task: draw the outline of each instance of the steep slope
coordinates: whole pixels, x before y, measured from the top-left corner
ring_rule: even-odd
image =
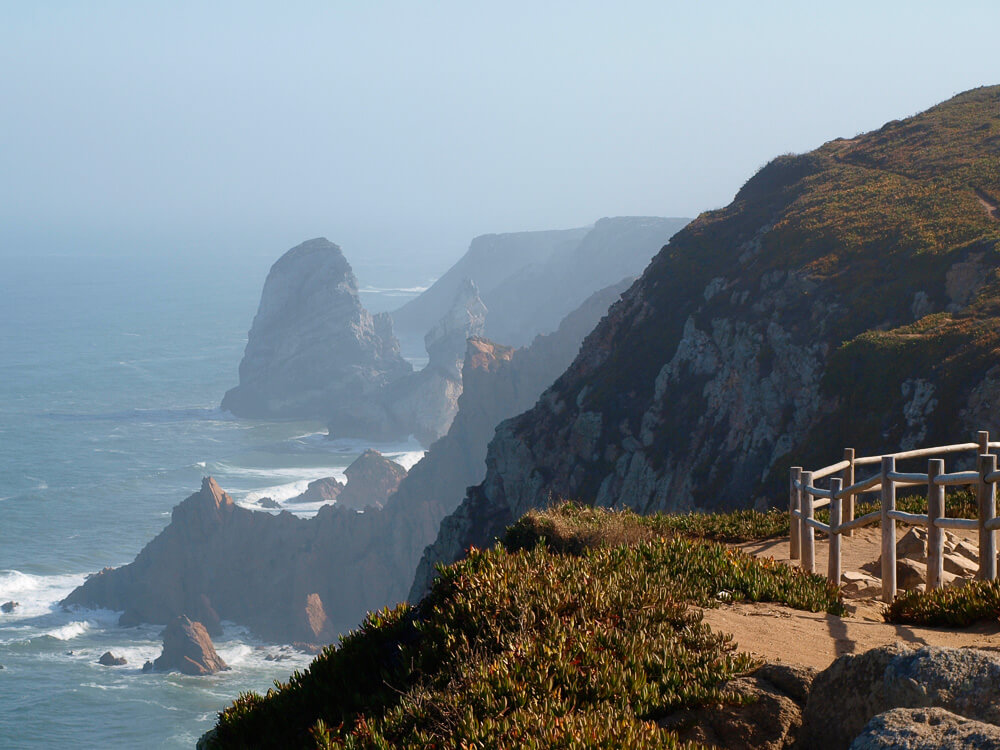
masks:
[[[1000,225],[990,207],[1000,196],[1000,86],[969,91],[923,113],[850,140],[837,139],[806,155],[777,157],[747,182],[727,208],[704,214],[676,235],[585,342],[577,359],[532,410],[501,425],[488,451],[486,480],[471,491],[426,554],[412,596],[424,591],[433,562],[454,560],[471,544],[490,544],[507,523],[553,495],[642,511],[722,508],[778,501],[789,464],[815,465],[836,458],[845,445],[866,451],[962,438],[975,430],[1000,428],[1000,360],[996,354],[1000,341]]]
[[[441,519],[455,508],[469,486],[482,478],[487,445],[497,423],[528,408],[575,356],[581,342],[629,282],[625,280],[594,295],[551,335],[538,337],[531,347],[519,351],[480,339],[471,339],[463,368],[464,391],[459,401],[459,410],[449,430],[410,471],[381,507],[365,507],[382,500],[400,473],[378,455],[364,455],[346,470],[347,486],[337,491],[337,505],[324,505],[313,519],[300,519],[288,513],[273,515],[240,508],[208,477],[199,491],[175,507],[169,525],[128,565],[99,572],[70,594],[63,604],[123,610],[122,624],[148,622],[165,623],[182,613],[213,628],[222,618],[246,625],[263,637],[277,641],[327,642],[356,625],[366,613],[404,599],[423,550],[436,536]],[[364,499],[355,491],[359,485],[376,488]]]
[[[359,300],[356,278],[338,246],[322,237],[302,243],[286,252],[270,269],[239,369],[239,385],[226,393],[221,408],[244,417],[325,419],[336,412],[339,404],[370,400],[388,383],[409,373],[412,367],[401,357],[390,319],[386,314],[370,315]]]
[[[393,314],[397,329],[408,336],[424,330],[444,314],[464,278],[474,281],[489,312],[486,319],[485,335],[492,340],[515,346],[526,346],[537,334],[552,332],[564,317],[579,306],[592,292],[603,287],[611,280],[639,274],[653,256],[689,219],[647,217],[604,218],[588,229],[489,235],[474,239],[467,254],[431,288]],[[432,310],[438,314],[431,320]]]

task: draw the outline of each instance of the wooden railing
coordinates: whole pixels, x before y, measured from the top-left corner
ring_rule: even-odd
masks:
[[[977,530],[979,539],[979,580],[997,579],[997,556],[996,533],[1000,526],[996,511],[996,486],[1000,478],[996,456],[989,449],[1000,448],[1000,442],[989,442],[988,432],[980,431],[975,442],[940,446],[857,458],[853,449],[845,449],[843,460],[815,471],[805,471],[800,467],[791,467],[789,500],[790,524],[790,558],[799,559],[802,569],[815,573],[815,534],[817,530],[827,534],[829,541],[828,579],[839,585],[841,581],[841,537],[850,537],[855,529],[877,522],[881,523],[882,599],[890,603],[896,594],[896,522],[928,527],[927,589],[940,588],[943,576],[943,529]],[[979,516],[973,519],[945,517],[945,490],[955,486],[975,486]],[[911,514],[896,509],[896,488],[927,485],[927,514]],[[944,462],[939,456],[975,451],[977,470],[946,473]],[[855,518],[855,498],[866,493],[877,493],[880,498],[880,510]],[[896,461],[929,457],[926,473],[898,472]],[[860,481],[856,477],[857,468],[878,465],[878,472]],[[815,519],[815,510],[830,505],[830,519],[828,525]],[[816,482],[829,477],[827,489],[816,486]]]

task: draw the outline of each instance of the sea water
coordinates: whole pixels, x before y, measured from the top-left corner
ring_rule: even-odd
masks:
[[[303,491],[310,479],[338,476],[369,444],[326,438],[321,423],[239,420],[217,408],[225,391],[237,383],[237,369],[271,258],[123,257],[67,254],[61,256],[0,258],[0,603],[13,599],[21,606],[0,618],[0,748],[40,748],[64,743],[79,747],[190,747],[240,691],[262,691],[308,664],[312,657],[258,640],[238,625],[227,623],[215,646],[232,670],[208,677],[140,672],[143,663],[160,655],[160,626],[119,628],[117,611],[64,610],[56,604],[93,571],[130,562],[142,547],[168,524],[172,507],[200,488],[202,477],[210,475],[242,505],[254,508],[264,495],[281,502]],[[424,269],[355,264],[365,305],[372,311],[390,310],[417,295],[429,280]],[[408,468],[423,455],[417,443],[371,445]],[[127,659],[125,667],[104,667],[96,662],[108,650]],[[308,517],[319,505],[295,505],[290,510]]]

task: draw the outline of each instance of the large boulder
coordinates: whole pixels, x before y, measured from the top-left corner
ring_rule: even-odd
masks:
[[[720,687],[728,693],[738,696],[738,701],[719,706],[707,706],[676,712],[660,720],[659,724],[676,732],[682,740],[732,750],[783,750],[794,745],[802,723],[802,711],[815,670],[776,664],[766,664],[752,674],[732,679]]]
[[[163,652],[153,663],[153,669],[160,671],[177,671],[190,675],[208,675],[229,669],[225,662],[219,657],[205,627],[199,622],[190,620],[187,616],[181,615],[169,622],[163,634]]]
[[[967,750],[995,750],[1000,747],[1000,726],[966,718],[942,708],[899,708],[888,711],[872,718],[850,746],[850,750],[938,750],[942,748],[963,748]]]
[[[872,717],[895,708],[941,707],[968,718],[1000,725],[1000,659],[991,654],[975,650],[929,647],[913,650],[897,642],[859,654],[844,654],[814,680],[804,714],[803,733],[809,747],[818,750],[841,750],[848,747]]]
[[[226,393],[221,407],[239,416],[265,418],[301,418],[337,421],[343,434],[365,437],[379,425],[352,424],[352,414],[378,399],[385,385],[412,372],[412,368],[400,355],[398,342],[393,334],[391,318],[386,314],[371,315],[360,303],[355,275],[338,246],[321,237],[301,244],[285,253],[270,269],[239,369],[239,385]]]

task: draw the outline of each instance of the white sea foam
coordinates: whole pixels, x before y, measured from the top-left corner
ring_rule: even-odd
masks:
[[[282,504],[286,501],[303,493],[311,480],[301,480],[293,482],[264,488],[248,492],[241,500],[237,501],[240,506],[257,509],[261,499],[268,497],[277,502]],[[339,470],[335,473],[326,474],[323,476],[334,476],[340,482],[344,481],[343,472]]]
[[[73,621],[64,625],[44,632],[42,635],[54,638],[61,641],[66,641],[71,640],[87,632],[91,626],[90,622],[82,621]]]
[[[430,286],[396,287],[379,287],[367,286],[359,289],[359,293],[365,293],[400,294],[420,294],[427,290]]]
[[[421,460],[426,453],[423,449],[418,451],[407,451],[396,453],[386,453],[386,457],[401,465],[408,471]]]
[[[29,574],[14,570],[0,570],[0,602],[15,601],[20,604],[14,611],[3,617],[10,619],[38,616],[49,612],[55,604],[64,598],[85,580],[85,574],[73,574],[42,576]]]

